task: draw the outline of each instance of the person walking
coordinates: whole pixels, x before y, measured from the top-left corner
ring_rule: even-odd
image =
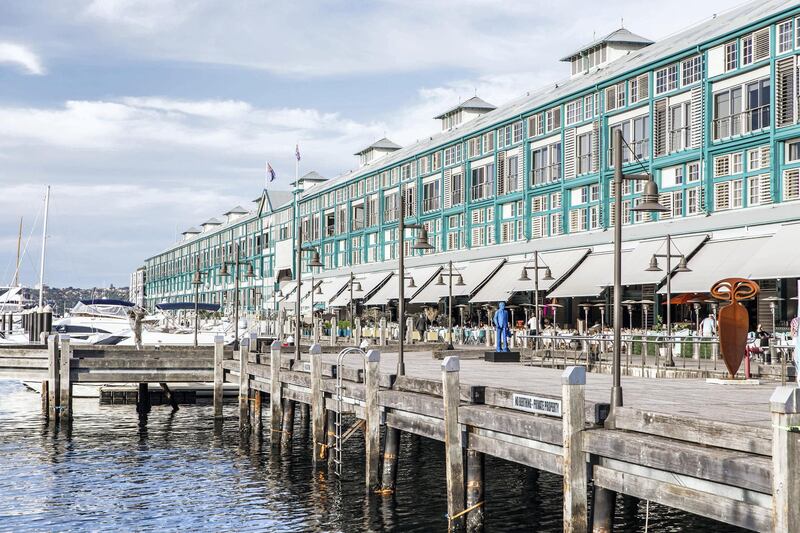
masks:
[[[702,337],[712,337],[716,335],[717,327],[717,322],[715,317],[713,314],[709,313],[701,322],[700,326],[701,330]]]
[[[415,324],[415,328],[419,334],[420,338],[420,342],[425,342],[425,333],[427,329],[427,321],[423,313],[420,313],[419,317],[416,320]]]

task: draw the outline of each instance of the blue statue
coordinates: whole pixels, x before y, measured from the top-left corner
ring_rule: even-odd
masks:
[[[496,352],[508,352],[508,338],[510,337],[509,320],[509,312],[506,310],[504,302],[500,302],[498,310],[495,313],[493,319],[493,325],[495,326],[496,334]]]

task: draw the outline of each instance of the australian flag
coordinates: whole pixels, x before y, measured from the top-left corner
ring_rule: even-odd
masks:
[[[301,161],[301,157],[299,149],[299,144],[296,144],[296,150],[295,154],[297,161]]]
[[[267,174],[269,181],[270,182],[274,181],[276,177],[276,174],[274,170],[268,162],[267,163],[267,169],[266,167]]]

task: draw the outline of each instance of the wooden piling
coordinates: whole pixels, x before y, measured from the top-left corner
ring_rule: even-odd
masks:
[[[401,437],[400,430],[387,426],[384,441],[384,448],[381,487],[380,492],[386,494],[390,494],[395,491],[397,474],[397,470],[399,455],[399,450]]]
[[[329,452],[335,447],[336,431],[336,424],[335,417],[332,412],[328,412],[328,415],[326,419],[326,424],[327,428],[326,432],[327,444],[327,457],[329,466],[333,466],[334,462],[335,454]]]
[[[224,377],[223,358],[224,360],[224,337],[220,335],[214,336],[214,377],[213,400],[213,410],[215,419],[223,419],[223,413]]]
[[[770,399],[770,404],[773,428],[772,449],[772,493],[772,512],[773,532],[793,532],[800,531],[800,487],[800,426],[800,395],[796,387],[783,386],[776,388]]]
[[[325,435],[325,418],[326,414],[324,393],[322,389],[322,348],[320,344],[316,343],[309,348],[310,363],[311,407],[313,452],[314,462],[326,460],[327,454],[327,445]]]
[[[239,409],[239,429],[241,433],[245,433],[250,430],[249,411],[249,385],[248,362],[250,342],[250,338],[246,337],[240,341],[240,348],[238,352],[239,362],[239,393],[238,397]]]
[[[173,411],[179,410],[178,402],[175,396],[170,389],[167,383],[161,382],[159,385],[163,392],[165,397],[171,406]]]
[[[446,466],[447,490],[447,517],[455,517],[464,510],[464,468],[460,426],[458,420],[458,415],[460,392],[460,381],[459,376],[460,364],[458,356],[447,356],[441,365],[442,369]],[[463,522],[463,517],[449,518],[452,526],[459,527]]]
[[[281,355],[281,345],[280,341],[276,339],[270,346],[270,418],[271,442],[273,446],[279,445],[281,441],[282,421],[283,412],[282,408],[280,375]]]
[[[252,432],[256,438],[260,439],[262,435],[262,392],[258,390],[253,390],[253,403],[251,411],[251,418],[252,416],[251,424]]]
[[[148,383],[139,383],[138,385],[137,400],[136,409],[139,416],[143,416],[148,414],[151,410],[151,406],[149,394],[149,390]]]
[[[593,489],[593,510],[592,529],[593,533],[612,533],[616,498],[616,493],[611,490],[599,487],[595,485]]]
[[[468,449],[466,455],[466,470],[467,474],[466,489],[466,509],[471,509],[466,515],[466,527],[468,532],[478,532],[483,531],[484,521],[484,481],[485,461],[484,454],[475,450]]]
[[[380,354],[379,350],[368,350],[365,359],[365,426],[364,433],[365,437],[366,477],[367,491],[374,491],[380,485],[380,407],[378,401]]]
[[[59,406],[60,420],[63,424],[70,425],[72,418],[72,387],[70,367],[71,363],[71,349],[69,337],[65,335],[60,336],[59,363]]]
[[[48,392],[48,418],[54,421],[57,419],[59,411],[60,379],[60,363],[59,359],[60,347],[59,335],[49,335],[48,342],[48,379],[49,383]]]
[[[585,366],[572,366],[566,368],[562,374],[562,415],[563,459],[563,526],[565,532],[576,533],[583,533],[587,531],[587,497],[586,493],[587,475],[585,456],[583,449],[583,433],[585,426],[585,408],[584,404],[586,375]]]
[[[283,402],[282,439],[282,445],[287,448],[291,446],[294,427],[295,407],[295,401],[285,398]]]

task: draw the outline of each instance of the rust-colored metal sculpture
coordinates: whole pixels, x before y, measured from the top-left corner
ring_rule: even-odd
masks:
[[[740,366],[745,355],[749,322],[748,311],[739,301],[754,297],[759,291],[759,286],[753,281],[743,278],[726,278],[715,283],[711,289],[712,296],[720,300],[728,301],[729,303],[720,309],[718,315],[718,327],[720,346],[723,359],[731,377],[734,378]]]

